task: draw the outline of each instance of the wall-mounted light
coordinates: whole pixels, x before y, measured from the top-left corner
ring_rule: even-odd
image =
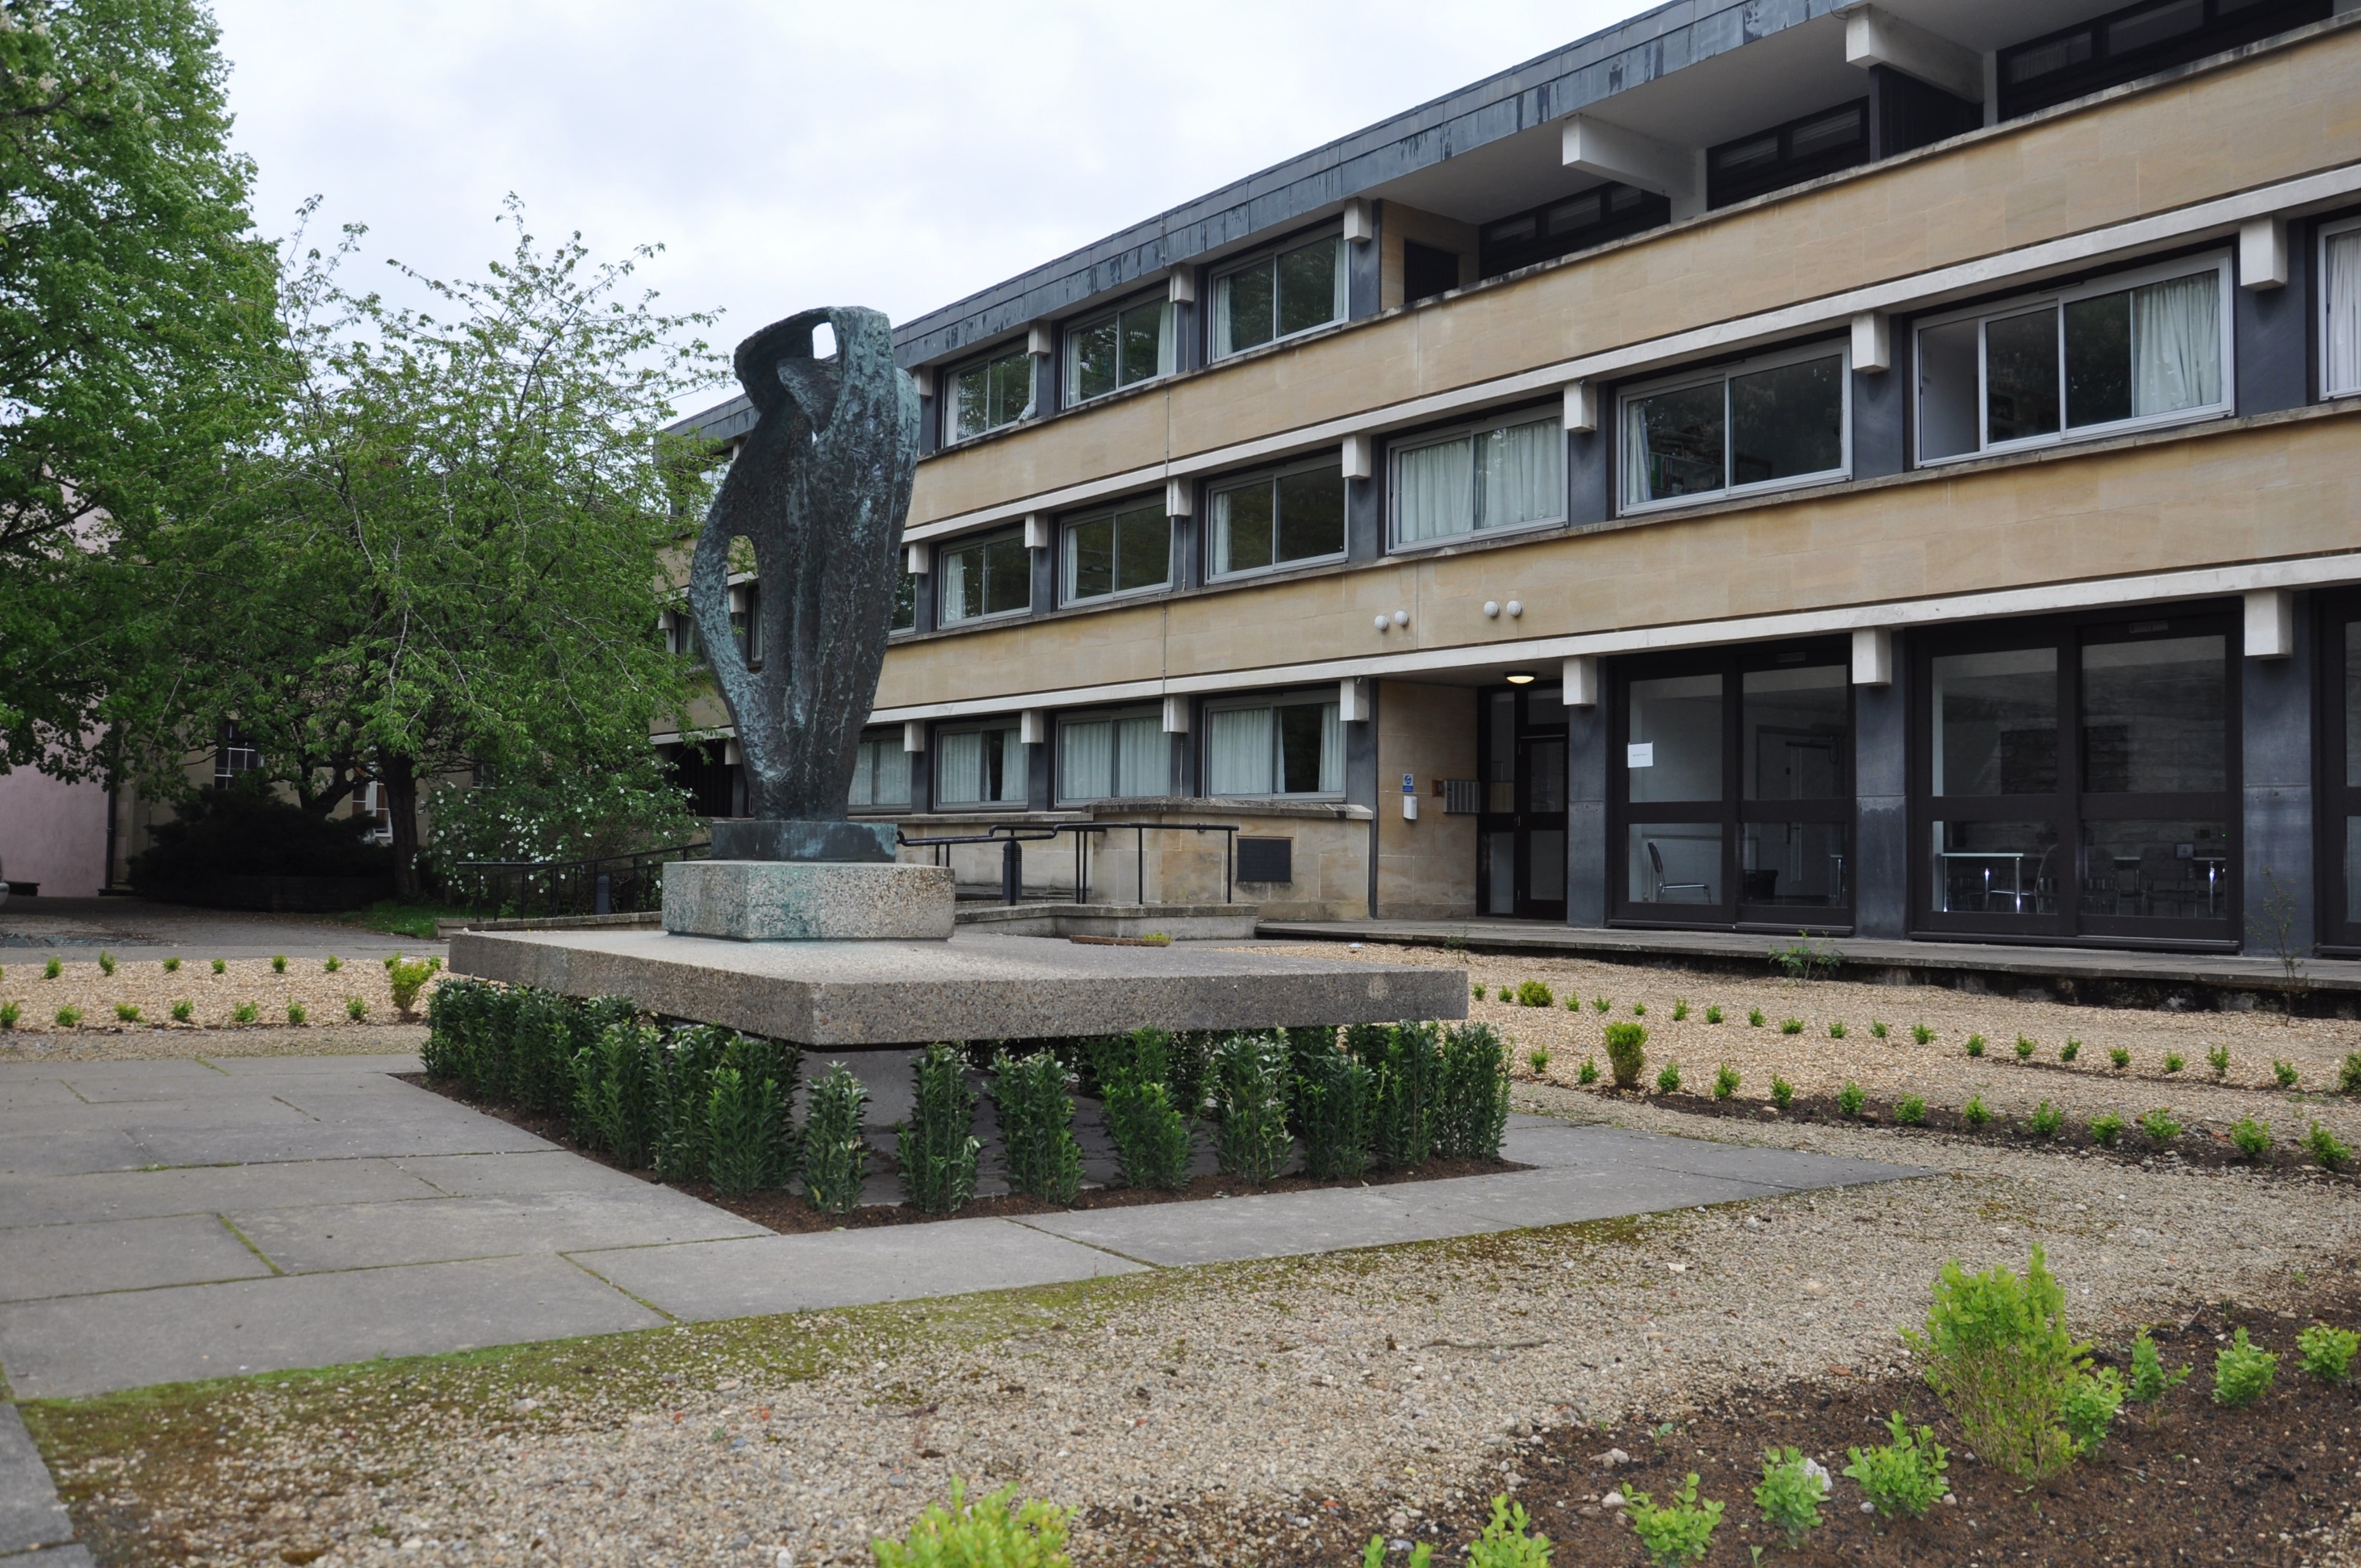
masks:
[[[1531,684],[1537,678],[1535,673],[1529,671],[1517,671],[1508,673],[1504,677],[1510,685],[1520,685]]]
[[[1508,601],[1505,609],[1509,617],[1512,619],[1521,618],[1524,608],[1520,600],[1512,599]]]
[[[1498,601],[1488,600],[1483,604],[1482,610],[1484,615],[1488,618],[1497,618],[1500,612],[1500,607]]]
[[[1397,609],[1393,614],[1391,619],[1394,625],[1398,627],[1406,626],[1410,620],[1410,613],[1405,609]]]

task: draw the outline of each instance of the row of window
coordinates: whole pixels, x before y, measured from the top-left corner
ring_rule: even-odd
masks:
[[[1222,698],[1206,704],[1202,759],[1206,795],[1218,796],[1337,798],[1344,792],[1344,736],[1338,704],[1330,694]],[[1052,764],[1055,799],[1061,805],[1169,795],[1174,789],[1172,738],[1164,730],[1159,707],[1065,715],[1057,725]],[[1029,758],[1016,720],[1005,718],[936,727],[930,757],[933,806],[938,808],[1024,807],[1029,798]],[[911,807],[916,771],[898,734],[863,740],[848,801],[854,810]]]

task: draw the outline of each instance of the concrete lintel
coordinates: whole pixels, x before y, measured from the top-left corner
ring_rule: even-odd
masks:
[[[1846,60],[1849,64],[1863,69],[1883,65],[1913,77],[1970,103],[1984,99],[1984,63],[1981,53],[1903,19],[1874,5],[1864,5],[1846,14]]]
[[[2294,655],[2293,595],[2285,589],[2250,591],[2244,595],[2244,652],[2248,658],[2280,659]]]
[[[1562,160],[1565,166],[1602,178],[1619,181],[1681,202],[1692,196],[1695,187],[1693,149],[1664,142],[1641,133],[1579,114],[1565,121],[1562,134]]]
[[[1853,631],[1851,641],[1851,681],[1855,685],[1890,686],[1894,678],[1894,658],[1891,629],[1863,628]]]

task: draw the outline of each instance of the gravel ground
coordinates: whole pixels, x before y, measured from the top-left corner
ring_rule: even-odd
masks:
[[[1894,1329],[1917,1321],[1942,1262],[2022,1266],[2029,1242],[2046,1245],[2081,1332],[2118,1336],[2180,1306],[2223,1298],[2294,1312],[2361,1264],[2361,1217],[2342,1191],[2304,1178],[2158,1169],[1856,1128],[1716,1123],[1552,1086],[1521,1086],[1523,1107],[1687,1135],[1923,1162],[1940,1173],[1907,1182],[1621,1222],[1254,1265],[1167,1271],[1056,1289],[672,1330],[494,1356],[377,1366],[182,1394],[30,1409],[85,1527],[117,1561],[631,1564],[867,1563],[866,1539],[900,1526],[960,1475],[1127,1517],[1121,1547],[1104,1530],[1079,1534],[1078,1563],[1252,1563],[1256,1543],[1224,1538],[1224,1519],[1278,1506],[1316,1533],[1329,1496],[1394,1511],[1462,1509],[1500,1486],[1518,1435],[1534,1426],[1640,1413],[1660,1420],[1740,1388],[1886,1372],[1905,1365]]]
[[[185,957],[177,971],[167,971],[161,959],[122,959],[111,977],[94,961],[64,962],[56,979],[46,977],[43,960],[21,959],[0,967],[0,1002],[17,1003],[21,1014],[9,1033],[28,1036],[154,1036],[268,1027],[282,1030],[349,1025],[349,1002],[359,999],[368,1020],[398,1019],[382,961],[349,960],[332,972],[322,959],[290,959],[282,974],[267,959],[228,959],[216,975],[209,959]],[[234,1013],[243,1003],[257,1008],[256,1025],[238,1025]],[[173,1021],[171,1006],[185,1000],[192,1008],[189,1022]],[[183,1039],[152,1054],[187,1056],[192,1050]],[[59,1012],[71,1006],[82,1014],[77,1025],[60,1024]],[[305,1025],[291,1025],[289,1004],[305,1009]],[[437,979],[429,981],[415,1003],[421,1014]],[[136,1022],[118,1018],[118,1005],[139,1009]],[[314,1047],[280,1047],[268,1054],[300,1054]],[[9,1048],[5,1034],[0,1034],[0,1053]]]

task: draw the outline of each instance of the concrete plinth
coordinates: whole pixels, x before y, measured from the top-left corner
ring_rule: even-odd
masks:
[[[623,994],[649,1011],[824,1047],[883,1047],[947,1040],[1074,1036],[1154,1027],[1223,1029],[1463,1018],[1469,1000],[1465,971],[1176,944],[1168,948],[1089,946],[961,929],[946,941],[730,941],[641,930],[459,932],[451,939],[452,971],[581,996]]]
[[[891,863],[750,860],[671,861],[664,867],[664,923],[668,933],[744,941],[826,941],[940,940],[950,937],[954,927],[956,894],[953,872],[947,867]]]

